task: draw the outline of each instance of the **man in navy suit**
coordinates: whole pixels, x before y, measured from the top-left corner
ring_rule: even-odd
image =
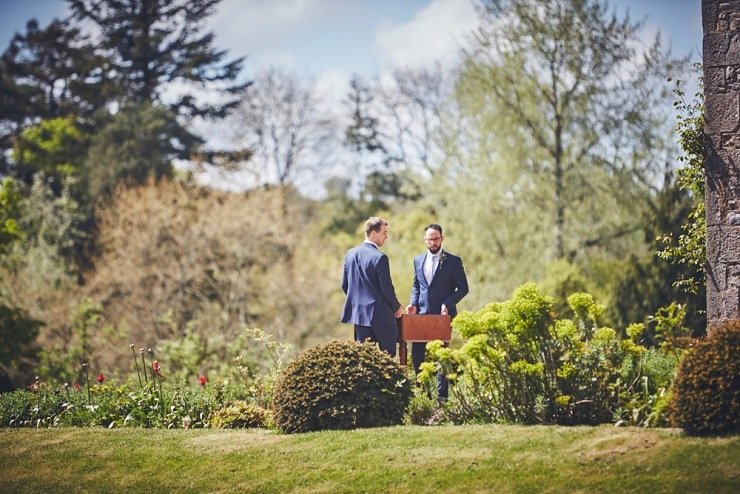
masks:
[[[398,330],[396,319],[401,317],[403,307],[398,300],[392,283],[388,257],[379,250],[388,238],[388,222],[381,218],[372,217],[365,222],[365,242],[349,250],[345,255],[342,285],[346,298],[341,322],[354,324],[354,340],[360,342],[367,340],[375,342],[392,357],[396,355],[396,349]]]
[[[428,251],[414,258],[414,276],[411,293],[410,303],[407,307],[408,314],[449,314],[453,319],[457,313],[456,306],[469,291],[467,279],[461,258],[443,250],[442,243],[444,239],[442,226],[435,224],[431,224],[424,229],[424,240]],[[425,359],[426,343],[422,342],[413,342],[412,347],[412,361],[415,372],[418,374],[420,366]],[[438,394],[440,399],[446,399],[448,395],[448,385],[446,377],[440,373],[438,377]]]

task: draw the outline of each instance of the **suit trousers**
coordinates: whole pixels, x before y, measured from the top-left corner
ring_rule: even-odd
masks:
[[[427,343],[423,342],[413,342],[411,350],[412,364],[415,371],[418,375],[421,364],[425,360],[426,348]],[[437,376],[437,388],[438,398],[445,400],[448,398],[449,388],[448,380],[442,372],[439,372]]]
[[[396,357],[396,348],[398,337],[398,327],[394,322],[393,326],[386,327],[382,326],[368,326],[354,325],[354,337],[356,342],[363,342],[368,340],[377,343],[380,349],[386,352],[392,357]]]

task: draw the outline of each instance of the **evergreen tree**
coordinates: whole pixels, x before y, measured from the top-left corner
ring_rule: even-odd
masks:
[[[84,163],[84,179],[87,185],[90,199],[94,202],[102,196],[108,196],[118,184],[125,183],[129,185],[145,183],[150,176],[157,179],[173,174],[172,161],[178,157],[185,158],[182,147],[174,144],[172,139],[163,139],[162,136],[169,136],[176,139],[178,143],[188,143],[188,147],[193,147],[203,141],[188,132],[178,124],[173,114],[165,108],[147,103],[136,105],[129,105],[123,108],[93,137],[87,158]]]
[[[226,52],[213,49],[214,33],[201,33],[204,20],[213,13],[220,0],[67,0],[77,22],[92,21],[101,31],[101,48],[113,61],[107,72],[116,83],[119,103],[165,103],[167,86],[175,82],[207,89],[217,88],[219,92],[233,97],[218,104],[197,101],[193,91],[186,92],[168,105],[177,115],[222,117],[239,102],[238,96],[248,84],[236,82],[242,66],[242,58],[225,63]]]
[[[7,160],[7,152],[24,129],[45,119],[64,117],[74,117],[78,124],[88,128],[95,128],[93,116],[105,105],[107,92],[104,69],[106,65],[106,58],[95,52],[95,48],[81,32],[66,21],[55,20],[43,29],[39,28],[38,21],[32,20],[27,23],[25,35],[16,34],[0,58],[0,173],[20,178],[29,185],[32,181],[33,169],[23,168],[23,160]]]

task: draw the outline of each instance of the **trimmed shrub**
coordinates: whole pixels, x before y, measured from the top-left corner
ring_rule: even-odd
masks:
[[[278,428],[288,433],[335,429],[350,429],[401,424],[411,396],[411,387],[404,371],[396,361],[372,344],[359,344],[349,341],[332,341],[308,349],[293,360],[279,377],[274,390],[273,401],[274,420]]]
[[[263,428],[267,427],[270,421],[270,415],[268,411],[258,405],[246,403],[248,402],[241,400],[233,403],[215,412],[211,420],[211,426],[215,428]]]
[[[677,375],[673,385],[670,415],[672,424],[683,429],[688,435],[708,435],[731,434],[740,432],[740,321],[732,321],[714,328],[707,337],[685,353],[679,365]]]

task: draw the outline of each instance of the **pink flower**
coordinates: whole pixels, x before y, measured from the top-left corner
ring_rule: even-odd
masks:
[[[75,391],[79,391],[81,389],[81,385],[79,383],[75,383],[73,387]]]
[[[161,367],[158,361],[156,359],[152,364],[152,372],[157,375],[160,375]]]
[[[200,375],[198,379],[199,384],[204,388],[207,382],[207,377],[204,375]]]
[[[96,379],[98,383],[102,383],[105,381],[105,377],[103,373],[99,373]]]

